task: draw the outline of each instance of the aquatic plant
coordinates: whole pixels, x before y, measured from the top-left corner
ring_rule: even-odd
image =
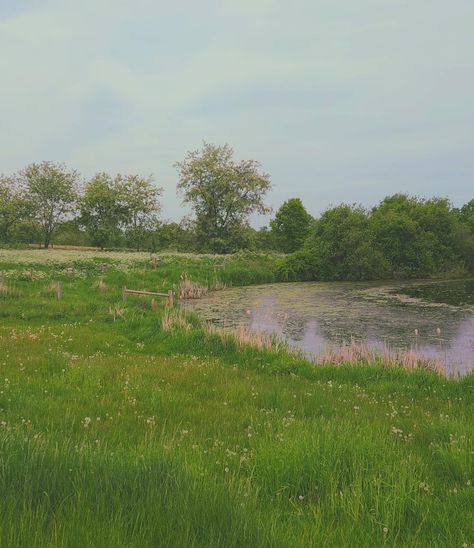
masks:
[[[185,273],[181,278],[179,286],[179,298],[184,300],[187,299],[197,299],[201,298],[209,292],[207,287],[198,283],[191,281]]]
[[[337,346],[333,345],[328,346],[325,350],[314,357],[315,364],[357,364],[361,363],[368,364],[401,367],[409,369],[415,369],[419,368],[433,371],[443,375],[447,374],[444,362],[440,359],[428,358],[420,353],[417,348],[405,349],[392,349],[386,342],[377,347],[370,345],[365,341],[361,341],[357,342],[354,337],[351,337],[350,343]]]

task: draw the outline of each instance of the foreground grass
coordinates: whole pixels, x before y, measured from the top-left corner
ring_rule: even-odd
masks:
[[[0,300],[0,546],[284,546],[469,546],[474,543],[473,508],[473,376],[454,382],[423,371],[408,372],[395,368],[313,366],[292,354],[238,347],[232,340],[204,331],[195,318],[151,310],[147,300],[129,298],[125,304],[119,300],[121,284],[169,284],[172,275],[134,263],[131,268],[118,262],[101,272],[94,262],[68,273],[68,265],[35,264],[42,276],[23,276],[24,264],[2,263],[0,270],[8,270]],[[63,298],[58,301],[49,285],[51,279],[63,281]],[[169,264],[174,277],[180,266]]]

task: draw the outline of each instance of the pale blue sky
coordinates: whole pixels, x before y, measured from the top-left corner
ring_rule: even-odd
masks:
[[[271,175],[274,187],[267,201],[276,209],[288,197],[300,196],[313,215],[342,200],[371,206],[385,195],[400,191],[424,196],[447,195],[456,206],[474,197],[474,4],[471,0],[245,0],[211,1],[109,0],[0,0],[0,172],[10,173],[33,161],[47,160],[64,161],[87,177],[100,170],[153,174],[165,191],[163,216],[177,220],[185,213],[175,193],[177,175],[172,163],[183,158],[186,150],[199,147],[202,140],[233,145],[238,158],[257,158]]]

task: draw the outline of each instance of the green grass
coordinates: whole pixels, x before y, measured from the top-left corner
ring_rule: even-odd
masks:
[[[4,271],[0,305],[0,546],[56,547],[233,546],[237,547],[380,546],[470,546],[474,545],[473,440],[473,375],[454,382],[424,371],[409,372],[396,368],[359,366],[317,367],[288,352],[239,347],[234,340],[206,332],[195,317],[187,316],[163,329],[163,308],[152,312],[148,298],[120,298],[121,286],[167,289],[178,283],[185,266],[192,280],[207,284],[218,278],[234,283],[274,281],[276,256],[193,257],[173,256],[157,269],[149,268],[142,256],[109,259],[109,267],[102,273],[103,258],[93,255],[53,260],[56,255],[38,255],[37,263],[25,263],[0,251],[0,271]],[[63,298],[58,301],[49,281],[62,280]],[[96,287],[100,276],[105,280],[106,290]]]

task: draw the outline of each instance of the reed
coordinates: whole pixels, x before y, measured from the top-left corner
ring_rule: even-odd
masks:
[[[102,292],[105,292],[107,289],[107,285],[103,279],[104,278],[100,278],[97,282],[96,285],[97,289]]]
[[[283,348],[287,349],[287,347],[281,340],[274,336],[264,332],[252,330],[246,327],[242,326],[234,330],[229,330],[217,327],[211,324],[207,324],[205,328],[207,333],[218,336],[224,341],[231,341],[237,344],[239,348],[252,347],[261,350],[271,350],[277,352]],[[294,350],[294,354],[299,354],[298,350]]]
[[[51,280],[48,285],[48,289],[47,287],[48,292],[54,294],[56,297],[59,301],[62,297],[62,289],[61,282],[59,281]]]
[[[126,309],[123,307],[119,305],[109,306],[109,315],[113,317],[113,321],[115,322],[118,318],[123,318],[125,315]]]
[[[188,331],[192,328],[191,324],[188,320],[184,311],[174,308],[166,308],[163,314],[161,322],[161,326],[163,331],[181,330]]]
[[[191,281],[186,275],[183,275],[180,282],[179,287],[179,298],[183,300],[190,299],[200,299],[208,293],[208,288],[202,284]]]
[[[358,364],[362,363],[372,365],[380,365],[398,367],[402,367],[408,369],[426,369],[442,375],[446,375],[446,370],[443,361],[439,359],[432,359],[422,355],[416,348],[411,348],[406,350],[400,349],[395,350],[391,348],[385,343],[379,347],[370,346],[366,341],[357,342],[353,336],[348,344],[344,344],[339,346],[329,346],[321,353],[316,355],[314,358],[315,363],[324,365],[329,364]]]

